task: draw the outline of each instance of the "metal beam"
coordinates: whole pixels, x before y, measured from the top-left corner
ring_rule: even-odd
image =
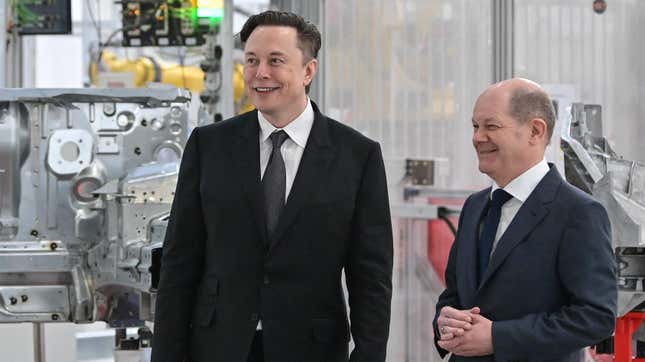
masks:
[[[491,0],[492,27],[492,83],[496,83],[503,80],[514,77],[514,0]]]
[[[7,0],[0,0],[0,44],[3,44],[0,47],[0,88],[4,88],[7,87],[6,80],[6,75],[7,71],[6,66],[6,57],[7,55],[5,46],[7,38],[6,34],[7,34]]]

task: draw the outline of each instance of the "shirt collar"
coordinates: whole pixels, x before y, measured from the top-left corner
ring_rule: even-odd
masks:
[[[542,179],[549,171],[549,167],[544,157],[541,161],[508,183],[503,189],[513,196],[515,198],[524,203],[529,196],[537,186]],[[491,190],[491,198],[492,196],[492,192],[500,188],[494,181]]]
[[[281,129],[286,132],[290,139],[296,143],[300,147],[305,148],[314,120],[314,112],[309,98],[307,98],[307,104],[303,112],[291,122]],[[260,141],[265,142],[273,132],[277,130],[263,115],[262,113],[258,111],[258,119],[260,127]]]

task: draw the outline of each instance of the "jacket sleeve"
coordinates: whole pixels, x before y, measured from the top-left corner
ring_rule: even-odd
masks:
[[[616,267],[611,245],[610,223],[606,212],[602,205],[594,201],[588,201],[575,208],[563,235],[558,252],[558,273],[563,287],[569,297],[569,303],[558,310],[547,313],[530,314],[518,319],[502,321],[493,321],[492,332],[494,352],[497,360],[513,360],[538,355],[542,357],[559,356],[596,343],[610,336],[614,328],[616,315],[617,293]]]
[[[445,306],[449,306],[458,309],[463,309],[460,302],[457,289],[456,268],[456,261],[458,257],[457,248],[457,240],[458,240],[464,213],[467,208],[467,205],[470,198],[468,198],[463,205],[458,225],[456,236],[450,251],[445,273],[446,288],[440,295],[437,302],[435,316],[433,322],[434,342],[438,352],[442,358],[449,352],[438,345],[437,342],[439,341],[440,335],[437,324],[437,318],[439,317],[441,309]]]
[[[200,156],[198,130],[196,127],[189,138],[182,159],[175,193],[163,247],[160,280],[156,300],[154,331],[152,346],[152,362],[173,362],[184,361],[187,357],[191,315],[192,315],[195,291],[202,273],[204,242],[206,235],[200,198]]]
[[[385,362],[389,331],[392,283],[393,248],[391,220],[384,165],[380,147],[374,142],[365,162],[357,198],[352,228],[352,236],[346,268],[346,279],[349,297],[351,331],[355,346],[350,358],[350,362]]]

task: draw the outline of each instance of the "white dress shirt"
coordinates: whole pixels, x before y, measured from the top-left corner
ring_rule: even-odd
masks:
[[[314,114],[311,101],[307,98],[307,105],[303,112],[295,119],[282,129],[286,132],[289,137],[283,144],[281,148],[281,152],[285,165],[286,177],[285,200],[287,200],[295,178],[314,120]],[[266,168],[272,151],[272,143],[269,137],[273,132],[280,130],[275,127],[263,116],[261,112],[258,112],[258,117],[260,128],[259,143],[260,141],[260,167],[261,177],[263,177]]]
[[[510,224],[522,205],[534,190],[539,183],[549,171],[549,166],[544,158],[539,163],[529,169],[508,183],[503,189],[513,197],[503,205],[501,209],[501,215],[496,234],[490,255],[492,256],[499,241],[499,240]],[[491,190],[491,198],[493,192],[500,188],[494,181]]]
[[[287,200],[295,178],[314,120],[314,114],[311,101],[307,98],[307,104],[303,112],[295,119],[282,129],[286,132],[289,137],[284,142],[281,147],[281,152],[285,165],[286,176],[285,201]],[[263,116],[261,112],[258,112],[258,118],[260,129],[259,139],[260,151],[260,166],[261,178],[263,178],[272,150],[272,143],[269,137],[274,131],[281,130],[275,127]],[[256,330],[262,330],[262,322],[261,319],[256,327]]]

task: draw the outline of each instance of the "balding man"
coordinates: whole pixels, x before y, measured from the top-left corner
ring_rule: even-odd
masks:
[[[434,325],[436,345],[442,357],[452,351],[451,361],[580,361],[583,357],[582,349],[611,336],[615,324],[617,292],[615,263],[610,240],[610,225],[606,211],[599,203],[562,179],[555,166],[544,161],[544,153],[553,132],[555,117],[550,98],[538,84],[525,79],[511,79],[490,86],[478,97],[473,114],[473,142],[479,162],[479,170],[492,178],[492,186],[470,196],[465,202],[460,219],[458,233],[451,251],[446,271],[446,289],[439,297]]]

